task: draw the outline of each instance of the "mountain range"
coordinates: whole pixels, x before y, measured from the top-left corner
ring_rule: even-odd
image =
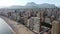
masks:
[[[15,9],[26,8],[55,8],[57,7],[53,4],[44,3],[42,4],[37,4],[33,2],[28,2],[25,6],[15,5],[8,7],[7,8],[11,9]]]

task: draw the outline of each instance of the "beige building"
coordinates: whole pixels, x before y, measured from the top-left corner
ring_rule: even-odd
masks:
[[[60,23],[59,22],[55,20],[55,21],[52,22],[52,27],[51,34],[60,34]]]

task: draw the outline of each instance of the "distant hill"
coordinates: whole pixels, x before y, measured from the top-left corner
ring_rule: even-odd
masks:
[[[60,6],[56,6],[59,8],[60,8]]]
[[[23,8],[21,9],[26,8],[55,8],[57,7],[53,4],[44,3],[42,4],[37,4],[33,2],[30,2],[28,3],[24,6],[14,5],[6,8],[13,9],[18,9]]]
[[[53,4],[43,3],[45,4],[40,4],[39,7],[42,8],[55,8],[57,7]]]
[[[37,4],[33,2],[30,2],[29,4],[28,2],[26,6],[31,7],[43,8],[54,8],[57,7],[53,4],[44,3],[42,4]]]

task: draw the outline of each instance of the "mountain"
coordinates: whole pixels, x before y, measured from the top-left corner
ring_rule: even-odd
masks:
[[[25,7],[28,8],[38,8],[38,4],[37,4],[33,2],[30,2],[26,4]]]
[[[44,3],[42,4],[37,4],[33,2],[29,2],[24,6],[14,5],[7,8],[12,9],[18,9],[23,8],[21,9],[26,8],[55,8],[57,7],[53,4]]]
[[[17,9],[24,8],[24,6],[14,5],[6,8],[7,9]]]
[[[30,2],[25,5],[27,6],[37,6],[37,4],[33,2]]]
[[[39,7],[42,8],[55,8],[57,7],[53,4],[43,3],[44,4],[40,4]]]
[[[27,3],[26,6],[31,7],[42,8],[54,8],[57,7],[53,4],[44,3],[42,4],[37,4],[33,2],[29,2],[31,3]]]
[[[60,6],[56,6],[59,8],[60,8]]]

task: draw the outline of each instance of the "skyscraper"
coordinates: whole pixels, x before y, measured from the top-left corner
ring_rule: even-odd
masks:
[[[59,31],[60,33],[59,29],[60,31],[60,23],[59,22],[55,20],[55,21],[52,22],[52,27],[51,34],[60,34]]]

